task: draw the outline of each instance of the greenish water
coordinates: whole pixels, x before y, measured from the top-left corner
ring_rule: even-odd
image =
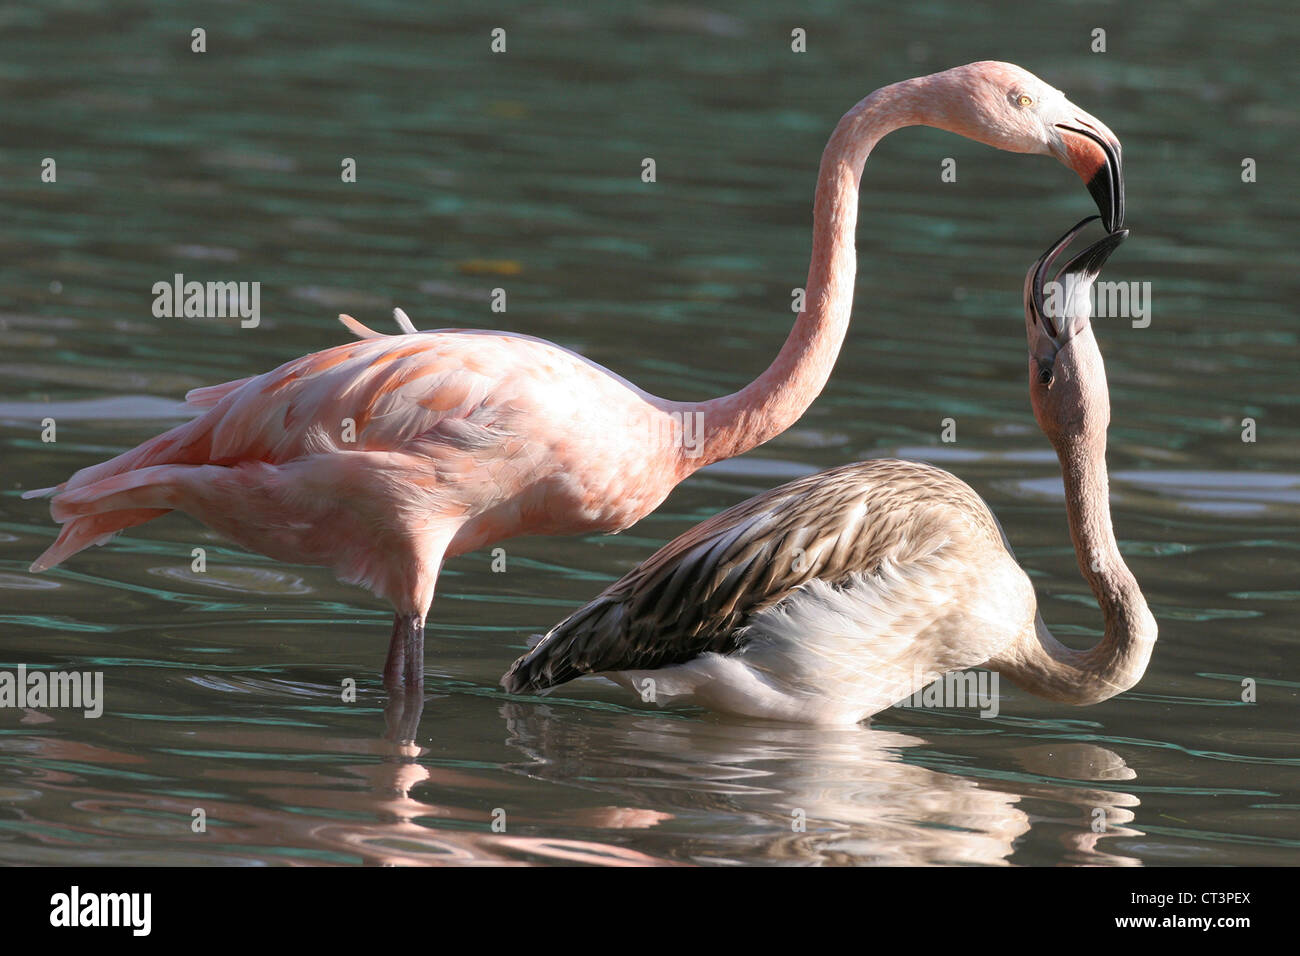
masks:
[[[364,3],[172,4],[57,2],[0,11],[3,137],[0,152],[0,666],[103,671],[106,712],[94,721],[63,709],[0,710],[0,863],[368,863],[383,862],[1221,864],[1295,863],[1300,842],[1300,679],[1295,668],[1300,504],[1296,294],[1296,16],[1290,3],[1034,4],[1032,13],[970,4],[742,6]],[[1006,688],[997,719],[962,710],[890,709],[856,730],[812,730],[651,711],[594,680],[542,701],[504,696],[495,681],[523,644],[691,524],[793,476],[873,455],[929,459],[969,481],[999,516],[1057,632],[1083,645],[1098,637],[1100,617],[1074,564],[1054,459],[1028,411],[1020,289],[1024,271],[1045,244],[1093,207],[1073,174],[1047,158],[1006,155],[934,130],[905,130],[883,141],[864,176],[856,318],[830,386],[797,426],[764,448],[694,475],[654,514],[620,537],[516,540],[503,574],[481,553],[448,564],[429,628],[427,699],[415,747],[389,743],[379,673],[388,634],[388,608],[316,568],[284,566],[224,545],[188,518],[172,514],[40,577],[25,570],[55,534],[44,504],[18,498],[169,427],[186,389],[245,376],[345,340],[339,310],[382,328],[398,305],[421,327],[509,327],[572,347],[662,396],[698,399],[735,389],[764,368],[788,331],[790,291],[806,277],[813,182],[824,140],[841,113],[877,85],[989,56],[1024,64],[1103,119],[1124,141],[1131,235],[1105,277],[1152,282],[1152,324],[1098,323],[1112,391],[1111,487],[1119,539],[1162,627],[1151,669],[1136,690],[1090,709],[1067,709]],[[173,277],[261,282],[261,321],[153,318],[151,286]],[[507,54],[490,54],[490,30],[507,28]],[[1108,29],[1108,53],[1088,52],[1095,26]],[[508,313],[489,312],[495,286],[508,288]],[[808,53],[790,52],[791,28],[808,30]],[[207,29],[207,54],[189,52],[194,26]],[[939,182],[942,158],[957,159],[958,182]],[[207,573],[190,571],[193,547],[208,549]],[[40,182],[42,158],[57,160],[57,184]],[[656,158],[658,183],[639,181],[645,156]],[[357,182],[340,182],[342,158],[357,160]],[[1258,182],[1241,182],[1242,158],[1257,160]],[[956,419],[957,442],[940,442],[942,419]],[[359,682],[356,703],[339,701],[345,679]],[[57,442],[40,440],[44,417],[57,420]],[[1242,442],[1242,418],[1256,420],[1257,442]]]

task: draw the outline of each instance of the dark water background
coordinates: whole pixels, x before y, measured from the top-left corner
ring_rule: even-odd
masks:
[[[100,3],[77,1],[6,7],[0,14],[0,666],[103,670],[108,704],[97,721],[63,710],[0,710],[0,863],[329,863],[478,861],[1222,864],[1295,863],[1300,842],[1300,711],[1296,662],[1300,504],[1297,339],[1296,7],[1293,3],[749,4]],[[737,388],[767,365],[790,325],[789,291],[806,277],[812,190],[822,145],[841,112],[878,85],[981,58],[1009,59],[1035,71],[1106,121],[1124,140],[1131,235],[1106,277],[1153,283],[1151,327],[1098,323],[1112,390],[1111,485],[1120,541],[1162,627],[1151,670],[1136,690],[1092,709],[1066,709],[1007,688],[996,720],[965,710],[888,710],[861,728],[825,731],[650,711],[592,680],[543,701],[507,698],[495,681],[525,642],[697,520],[796,475],[873,455],[923,458],[954,470],[990,502],[1038,587],[1045,616],[1067,641],[1091,643],[1101,619],[1074,565],[1055,462],[1028,409],[1020,289],[1026,265],[1092,204],[1072,173],[1046,158],[1005,155],[932,129],[903,130],[880,145],[864,175],[856,317],[831,384],[798,425],[762,449],[693,476],[653,515],[620,537],[516,540],[502,574],[480,553],[450,562],[429,625],[427,702],[415,747],[388,743],[379,678],[390,612],[321,569],[285,566],[222,544],[185,516],[170,515],[40,577],[25,571],[55,533],[43,503],[18,498],[169,427],[186,389],[245,376],[346,339],[338,311],[390,330],[389,309],[402,305],[420,327],[508,327],[571,346],[659,395],[695,400]],[[152,317],[152,284],[179,272],[192,279],[260,281],[262,323]],[[508,288],[508,314],[489,313],[489,290]],[[489,54],[489,31],[507,28],[508,54]],[[809,53],[790,52],[791,28],[808,30]],[[207,29],[207,54],[188,51],[193,26]],[[1106,27],[1108,53],[1089,52],[1091,29]],[[938,181],[943,157],[958,160],[958,182]],[[208,548],[208,573],[190,571],[194,546]],[[341,158],[357,159],[358,182],[340,182]],[[359,681],[358,703],[339,702],[343,679]],[[58,160],[56,185],[38,179],[45,156]],[[644,156],[657,159],[657,184],[638,178]],[[1257,159],[1258,182],[1241,182],[1242,158]],[[57,419],[57,443],[40,441],[43,417]],[[957,443],[938,440],[945,417],[957,420]],[[193,809],[206,811],[207,833],[191,832]],[[1240,440],[1248,416],[1259,440]]]

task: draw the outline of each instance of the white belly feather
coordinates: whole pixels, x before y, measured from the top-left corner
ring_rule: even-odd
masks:
[[[987,563],[976,571],[942,543],[928,553],[899,565],[884,561],[878,574],[860,573],[840,588],[816,579],[749,621],[744,647],[732,654],[707,653],[685,663],[660,669],[609,673],[604,675],[655,703],[694,704],[747,717],[829,724],[855,723],[904,699],[945,673],[982,664],[1010,642],[1025,623],[1008,608],[1023,608],[1028,579],[1009,555],[989,555]]]

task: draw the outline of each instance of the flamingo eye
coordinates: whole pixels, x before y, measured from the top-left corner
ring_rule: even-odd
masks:
[[[1053,372],[1051,368],[1046,366],[1040,366],[1038,373],[1038,380],[1041,385],[1050,385],[1053,379]]]
[[[1034,105],[1034,98],[1028,94],[1022,93],[1016,97],[1017,104],[1022,107],[1028,107]]]

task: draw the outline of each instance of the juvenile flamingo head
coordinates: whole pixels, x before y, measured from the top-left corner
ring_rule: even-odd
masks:
[[[1053,271],[1057,260],[1083,228],[1099,217],[1086,218],[1053,243],[1037,260],[1027,274],[1024,292],[1031,401],[1039,425],[1057,449],[1104,439],[1109,420],[1109,397],[1103,361],[1090,324],[1091,312],[1090,291],[1106,259],[1127,238],[1128,230],[1111,232],[1079,253],[1062,267]]]
[[[946,97],[949,128],[982,143],[1007,151],[1054,156],[1082,179],[1097,205],[1105,228],[1111,233],[1122,228],[1124,219],[1124,190],[1120,141],[1100,120],[1071,103],[1064,94],[1023,68],[1000,61],[980,61],[951,69],[926,79],[937,81],[935,93],[939,97],[943,86],[959,95]]]

